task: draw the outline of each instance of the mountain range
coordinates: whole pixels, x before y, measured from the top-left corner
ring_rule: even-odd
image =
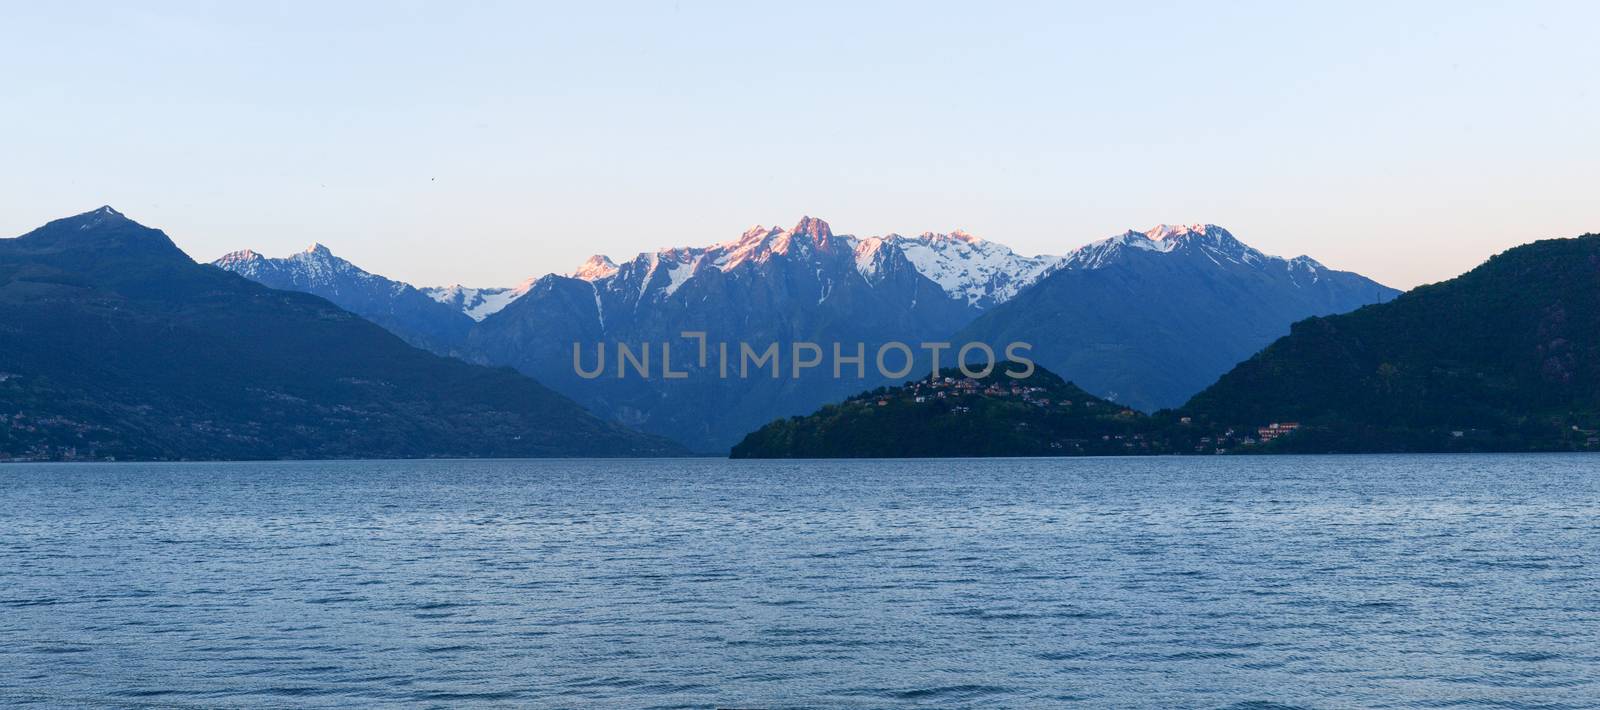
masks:
[[[1266,256],[1215,225],[1165,226],[1094,242],[1060,257],[1026,256],[963,232],[858,238],[808,216],[793,228],[756,227],[725,243],[650,251],[619,263],[598,254],[569,274],[541,276],[509,289],[419,288],[364,271],[319,245],[283,259],[236,251],[209,265],[195,264],[162,233],[105,206],[0,242],[0,458],[263,458],[461,456],[660,455],[716,451],[744,438],[739,455],[917,455],[917,447],[829,448],[881,436],[901,442],[945,426],[952,451],[999,453],[981,442],[1009,441],[1039,454],[1135,452],[1566,450],[1600,446],[1600,235],[1539,242],[1507,251],[1461,277],[1401,294],[1355,274],[1330,269],[1310,258]],[[965,383],[990,398],[909,409],[925,379],[886,389],[886,375],[758,365],[755,373],[729,372],[684,332],[704,333],[704,346],[750,343],[788,354],[790,344],[809,342],[872,353],[884,342],[1027,342],[1041,380],[1013,388],[997,378]],[[643,349],[648,376],[626,373],[623,345]],[[1058,412],[1062,401],[1093,403],[1094,412]],[[579,372],[584,361],[601,365],[601,376]]]
[[[1290,333],[1238,365],[1178,409],[1147,416],[1087,396],[1042,368],[1030,378],[1013,380],[996,373],[977,379],[955,372],[870,391],[803,416],[769,423],[734,447],[735,457],[887,457],[1204,453],[1465,452],[1600,451],[1600,235],[1540,241],[1506,251],[1464,275],[1344,314],[1309,318],[1293,325]]]
[[[568,275],[546,275],[511,289],[413,288],[365,272],[316,248],[265,266],[255,257],[226,256],[215,264],[275,287],[311,291],[389,328],[416,345],[484,364],[512,366],[570,397],[604,418],[675,439],[697,451],[721,452],[764,422],[804,412],[884,382],[876,376],[835,378],[821,368],[796,378],[722,378],[714,361],[702,367],[696,357],[672,364],[688,373],[685,379],[581,377],[574,370],[573,345],[618,344],[672,344],[680,358],[698,343],[681,338],[683,331],[704,332],[711,344],[776,344],[786,353],[794,342],[838,343],[849,352],[859,345],[870,353],[883,343],[963,342],[1028,342],[1036,360],[1098,394],[1144,410],[1176,405],[1307,316],[1341,312],[1388,299],[1396,292],[1357,275],[1328,269],[1308,257],[1268,257],[1215,226],[1163,227],[1096,242],[1061,256],[1027,256],[964,232],[870,237],[836,234],[823,220],[807,217],[790,229],[757,225],[734,239],[706,246],[665,248],[619,263],[599,254]]]
[[[274,289],[297,291],[320,296],[389,330],[413,345],[442,354],[450,354],[463,342],[474,322],[468,313],[483,307],[467,299],[483,299],[482,294],[475,292],[469,295],[458,289],[453,295],[456,301],[438,291],[427,291],[368,272],[335,255],[323,244],[314,244],[303,251],[284,258],[269,258],[248,249],[227,254],[212,264]]]
[[[1162,226],[1143,232],[1132,231],[1076,249],[1054,267],[1049,276],[978,318],[954,336],[956,342],[980,341],[996,345],[1017,341],[1033,344],[1032,359],[1095,393],[1147,412],[1177,406],[1246,358],[1289,331],[1290,324],[1311,316],[1335,314],[1393,298],[1399,292],[1354,273],[1329,269],[1306,255],[1288,259],[1263,254],[1216,225]]]
[[[1510,249],[1458,278],[1417,288],[1385,304],[1295,323],[1289,334],[1235,367],[1183,408],[1196,419],[1219,426],[1294,419],[1304,430],[1277,443],[1280,449],[1299,451],[1500,451],[1595,449],[1600,443],[1600,234],[1544,240]]]
[[[417,350],[382,328],[317,296],[271,288],[188,258],[163,232],[142,226],[107,206],[0,241],[0,459],[236,459],[476,456],[630,456],[683,454],[681,446],[594,417],[574,402],[509,369],[483,367]],[[367,286],[403,296],[412,292],[372,281]],[[326,254],[310,253],[301,264],[319,264]]]
[[[680,441],[699,451],[723,452],[747,432],[772,418],[804,412],[877,382],[877,376],[836,378],[824,367],[797,377],[722,377],[719,362],[683,358],[684,379],[604,377],[590,381],[574,375],[572,343],[672,343],[685,353],[696,344],[681,337],[684,332],[706,332],[710,348],[775,345],[785,354],[799,341],[872,351],[888,341],[915,343],[942,338],[973,318],[983,307],[1043,270],[1043,260],[1017,256],[999,245],[977,244],[963,235],[868,238],[834,234],[826,222],[808,217],[791,229],[755,227],[733,240],[702,248],[673,248],[640,255],[615,267],[539,279],[527,294],[474,328],[466,350],[481,361],[510,365],[578,399],[597,413]]]
[[[459,285],[423,288],[421,291],[437,302],[454,311],[458,311],[474,322],[479,322],[502,309],[511,302],[525,294],[534,282],[532,278],[514,287],[488,288],[472,288]]]

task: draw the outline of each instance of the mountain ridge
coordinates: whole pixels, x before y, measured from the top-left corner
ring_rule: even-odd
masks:
[[[272,289],[238,275],[192,261],[162,231],[148,228],[107,207],[51,222],[19,237],[0,242],[0,458],[59,459],[240,459],[465,456],[680,455],[681,447],[593,418],[574,403],[511,370],[483,368],[415,349],[388,331],[312,294]]]
[[[1394,292],[1356,275],[1330,270],[1308,257],[1285,259],[1254,250],[1217,225],[1163,225],[1089,243],[1062,256],[1026,256],[963,231],[859,238],[835,232],[826,221],[806,215],[791,228],[755,225],[731,239],[696,247],[663,247],[620,262],[595,254],[569,274],[546,274],[512,289],[422,288],[421,294],[467,317],[454,319],[450,338],[420,330],[430,322],[396,323],[384,308],[324,289],[322,293],[343,306],[392,328],[416,344],[482,364],[512,366],[584,404],[603,417],[684,441],[700,451],[721,451],[773,416],[802,413],[878,382],[731,383],[703,381],[707,373],[690,366],[691,382],[626,382],[578,377],[573,365],[573,344],[679,342],[684,332],[704,332],[710,340],[787,348],[794,342],[862,344],[870,349],[888,342],[986,341],[999,353],[1011,340],[1034,343],[1043,363],[1097,393],[1146,410],[1176,405],[1307,315],[1339,312],[1385,298]],[[1085,281],[1089,292],[1040,295],[1042,284]],[[1196,293],[1204,307],[1182,310]],[[1154,382],[1150,393],[1129,385]]]
[[[901,253],[887,249],[877,257],[869,274],[861,273],[854,237],[835,235],[825,221],[806,217],[792,229],[756,226],[732,240],[706,247],[660,249],[617,264],[615,273],[589,280],[555,275],[542,276],[526,294],[474,328],[466,348],[478,362],[510,365],[575,398],[603,416],[685,442],[694,450],[722,453],[755,424],[778,414],[798,413],[859,388],[860,382],[834,380],[814,371],[796,380],[724,378],[718,369],[687,361],[684,380],[580,377],[573,369],[573,344],[622,343],[675,344],[681,354],[690,347],[682,332],[704,332],[712,343],[746,343],[788,351],[794,342],[859,343],[870,349],[887,339],[940,337],[970,318],[974,310],[922,275]]]
[[[1293,324],[1289,333],[1240,363],[1179,408],[1145,416],[1127,409],[1105,418],[1107,401],[1093,399],[1101,416],[1074,418],[1060,407],[1061,395],[1035,394],[1031,377],[995,389],[957,375],[931,390],[927,380],[871,391],[800,417],[772,422],[754,431],[732,451],[735,457],[987,456],[991,455],[1373,453],[1600,451],[1600,234],[1538,241],[1505,251],[1459,277],[1416,288],[1394,299],[1341,314],[1311,317]],[[1040,392],[1060,387],[1046,374]],[[1085,395],[1081,389],[1067,394],[1076,402]]]
[[[1541,240],[1506,250],[1459,277],[1414,289],[1387,303],[1296,323],[1289,334],[1233,368],[1183,407],[1194,417],[1220,422],[1256,419],[1295,419],[1306,425],[1305,432],[1281,444],[1288,449],[1314,451],[1411,450],[1497,450],[1586,448],[1600,443],[1595,430],[1600,429],[1600,235],[1588,234],[1576,238]]]
[[[1144,232],[1130,231],[1074,249],[1054,269],[1015,297],[982,314],[955,335],[955,342],[978,341],[994,345],[1019,341],[1033,344],[1032,357],[1045,367],[1065,374],[1089,391],[1147,412],[1178,406],[1237,363],[1288,332],[1290,324],[1309,316],[1339,313],[1391,298],[1399,292],[1357,274],[1329,269],[1309,257],[1284,258],[1263,254],[1216,225],[1162,226]]]
[[[287,257],[271,258],[249,249],[232,252],[212,261],[212,265],[273,288],[297,291],[320,296],[395,333],[412,345],[441,354],[452,354],[465,340],[473,322],[465,312],[412,285],[369,272],[338,256],[320,242]]]

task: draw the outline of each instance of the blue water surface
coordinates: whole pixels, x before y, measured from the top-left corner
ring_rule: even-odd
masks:
[[[713,460],[216,463],[0,466],[0,705],[152,707],[478,706],[607,708],[1146,707],[1600,707],[1600,457],[1539,455],[759,462]]]

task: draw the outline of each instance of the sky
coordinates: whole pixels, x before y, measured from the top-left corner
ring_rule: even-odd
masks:
[[[661,247],[725,242],[754,224],[789,226],[809,214],[857,236],[962,229],[1026,253],[1062,253],[1097,239],[1162,223],[1216,223],[1269,254],[1306,255],[1402,289],[1455,276],[1501,250],[1536,239],[1600,232],[1600,7],[1592,2],[1221,3],[660,2],[0,3],[0,236],[107,204],[167,233],[197,261],[245,248],[280,257],[319,241],[363,268],[420,285],[512,285],[532,275],[570,271],[593,252],[624,258]]]

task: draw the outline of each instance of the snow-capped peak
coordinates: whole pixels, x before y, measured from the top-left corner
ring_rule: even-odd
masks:
[[[819,248],[831,248],[836,238],[827,222],[806,215],[793,228],[786,230],[776,227],[766,227],[758,225],[744,232],[737,240],[721,243],[705,249],[685,249],[663,250],[697,255],[703,254],[709,257],[709,261],[724,271],[730,270],[745,262],[761,263],[774,254],[787,254],[798,246],[803,251]],[[853,249],[855,241],[853,237],[840,235],[844,245]]]
[[[1294,267],[1310,270],[1323,270],[1327,268],[1312,257],[1305,255],[1301,255],[1288,260],[1289,264]]]
[[[360,281],[388,280],[365,271],[353,264],[336,256],[324,245],[316,243],[301,251],[281,259],[269,258],[249,249],[233,252],[213,261],[214,265],[259,281],[262,274],[273,272],[283,273],[296,284],[312,287],[333,287],[343,279],[354,279]]]
[[[919,238],[925,241],[933,242],[938,241],[954,241],[963,242],[976,245],[986,243],[985,240],[962,230],[957,229],[947,233],[943,234],[928,232],[923,233]],[[893,237],[899,237],[899,235],[889,235]]]
[[[108,205],[104,205],[94,210],[77,215],[68,219],[76,223],[80,231],[85,231],[106,224],[114,224],[129,221],[123,214]]]
[[[597,254],[590,257],[571,274],[572,278],[593,282],[611,276],[619,270],[617,264],[605,255]]]
[[[777,227],[763,227],[758,225],[744,232],[738,240],[721,243],[705,249],[687,249],[683,251],[704,253],[714,265],[724,271],[729,271],[746,261],[763,262],[774,253],[786,253],[791,245],[790,232]]]
[[[870,237],[859,241],[854,248],[854,260],[858,272],[870,282],[880,272],[887,253],[887,238],[899,236],[890,234],[890,237]]]
[[[221,268],[251,278],[258,274],[260,270],[267,261],[266,257],[250,249],[245,249],[226,254],[211,263]]]
[[[442,287],[431,287],[419,289],[425,294],[436,301],[456,308],[475,321],[481,321],[504,308],[528,292],[538,279],[528,278],[516,286],[508,288],[471,288],[458,284]]]
[[[1305,285],[1302,281],[1302,277],[1309,277],[1309,283],[1318,283],[1328,269],[1318,261],[1306,255],[1301,255],[1287,260],[1287,267],[1291,276],[1298,285]]]
[[[1213,230],[1226,231],[1213,225],[1198,224],[1186,225],[1176,225],[1161,224],[1142,233],[1152,240],[1161,241],[1172,239],[1182,235],[1195,234],[1205,234]]]
[[[1017,254],[1004,245],[987,241],[963,231],[957,230],[944,234],[928,232],[914,238],[892,234],[881,239],[884,243],[900,250],[917,271],[939,285],[946,293],[980,307],[986,307],[1008,300],[1024,287],[1032,283],[1060,262],[1061,257],[1049,255],[1026,257]],[[862,266],[858,257],[858,269]]]
[[[244,249],[228,253],[218,259],[213,263],[228,262],[230,263],[239,262],[251,261],[265,258],[264,256],[250,249]]]
[[[1207,244],[1230,250],[1250,250],[1225,229],[1211,224],[1176,225],[1160,225],[1143,233],[1153,241],[1180,245],[1187,243]]]
[[[793,235],[809,237],[812,241],[817,242],[825,241],[834,236],[828,223],[822,220],[805,215],[798,224],[789,232]]]
[[[763,264],[776,255],[807,259],[827,255],[825,259],[850,258],[863,279],[874,283],[893,253],[902,253],[917,271],[935,282],[950,295],[982,308],[1005,301],[1061,262],[1060,256],[1020,256],[1001,244],[989,242],[962,230],[909,237],[896,234],[864,238],[834,233],[826,221],[806,215],[791,229],[756,225],[746,230],[736,239],[702,247],[667,248],[641,254],[621,266],[592,259],[571,276],[589,281],[619,280],[636,286],[641,299],[654,292],[666,297],[707,268],[729,273],[748,264]]]
[[[1174,225],[1163,224],[1142,232],[1131,230],[1119,235],[1088,244],[1070,253],[1063,262],[1063,268],[1097,269],[1120,261],[1132,250],[1163,253],[1197,253],[1219,266],[1228,262],[1256,266],[1270,262],[1288,263],[1283,259],[1267,255],[1239,241],[1226,229],[1212,224]]]

